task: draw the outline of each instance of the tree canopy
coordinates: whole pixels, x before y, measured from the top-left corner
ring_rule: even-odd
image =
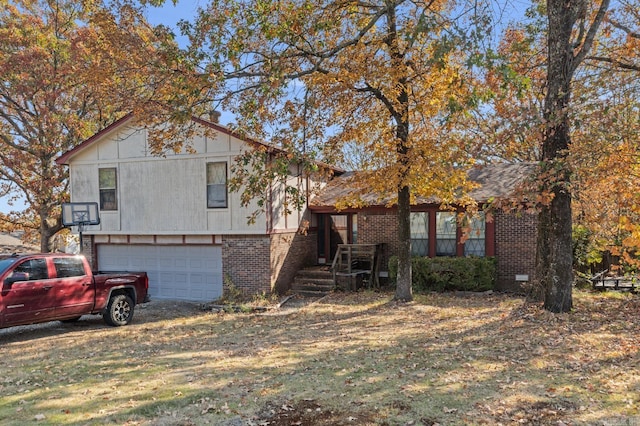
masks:
[[[477,44],[485,22],[478,4],[467,7],[447,1],[326,1],[292,0],[275,2],[263,1],[213,1],[200,12],[195,23],[183,23],[183,28],[190,36],[192,56],[203,59],[203,75],[224,84],[224,89],[211,95],[220,105],[236,114],[240,129],[268,139],[283,149],[286,156],[311,164],[314,158],[333,163],[341,160],[344,145],[356,143],[364,153],[358,180],[363,191],[376,193],[381,199],[395,193],[392,202],[398,206],[399,240],[402,245],[396,297],[402,300],[411,300],[410,243],[409,217],[411,200],[417,195],[434,196],[446,203],[471,204],[470,200],[460,196],[471,186],[466,180],[466,170],[479,150],[458,127],[460,116],[484,95],[471,65],[481,54]],[[357,199],[350,199],[344,205],[359,203]],[[237,186],[247,185],[247,181],[238,181]]]
[[[506,31],[497,56],[478,48],[490,22],[478,3],[466,9],[464,3],[442,2],[304,2],[230,2],[212,1],[193,24],[183,23],[183,29],[190,35],[192,56],[206,64],[202,73],[217,84],[211,98],[237,115],[239,128],[268,138],[285,149],[287,157],[300,159],[319,158],[328,162],[344,161],[345,150],[359,153],[361,191],[374,192],[383,197],[394,190],[397,195],[390,201],[398,206],[400,265],[408,265],[410,239],[408,217],[413,195],[430,195],[448,202],[471,203],[458,196],[471,186],[465,180],[465,166],[490,158],[539,161],[541,167],[534,202],[539,215],[538,244],[538,284],[548,310],[559,311],[571,310],[572,265],[572,199],[584,181],[579,179],[581,143],[574,150],[571,137],[578,134],[571,96],[575,78],[585,60],[604,62],[601,48],[607,44],[595,36],[607,16],[608,2],[593,4],[557,1],[535,4],[530,15],[543,25],[530,25],[526,31],[512,26]],[[609,14],[605,34],[625,32],[628,40],[635,37],[628,22]],[[410,300],[410,266],[400,267],[396,297]],[[614,47],[628,50],[633,40],[621,44],[617,35],[605,50],[614,59]],[[241,164],[237,188],[250,181],[251,172]],[[267,181],[251,186],[254,196],[264,190]],[[342,205],[358,205],[358,199],[350,199]],[[245,158],[244,164],[258,164]],[[265,160],[260,167],[270,168]]]
[[[141,10],[127,3],[109,6],[100,2],[51,1],[47,0],[0,0],[0,76],[3,82],[0,95],[0,193],[10,201],[23,200],[27,208],[0,215],[0,227],[6,230],[19,228],[40,237],[42,251],[48,251],[50,238],[61,228],[60,204],[68,199],[67,170],[54,164],[55,158],[124,114],[154,103],[158,99],[169,99],[179,71],[177,48],[167,31],[149,26],[144,19]]]
[[[576,143],[573,152],[573,166],[575,177],[576,222],[589,238],[590,248],[588,262],[600,262],[603,254],[610,254],[621,259],[621,265],[635,269],[638,264],[640,201],[637,189],[640,184],[640,148],[637,137],[640,124],[640,105],[638,101],[640,61],[640,16],[636,2],[632,1],[615,2],[602,25],[602,31],[592,52],[586,59],[584,72],[577,78],[576,105],[573,112]]]

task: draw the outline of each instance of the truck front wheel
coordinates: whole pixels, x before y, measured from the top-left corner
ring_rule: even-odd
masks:
[[[122,294],[112,295],[109,301],[104,317],[104,321],[109,325],[114,326],[123,326],[128,324],[132,319],[134,311],[134,304],[132,299],[128,295]]]

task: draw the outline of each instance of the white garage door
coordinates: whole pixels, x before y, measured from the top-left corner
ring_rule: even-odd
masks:
[[[152,299],[176,299],[207,302],[220,298],[222,294],[222,258],[220,246],[200,246],[196,245],[170,246],[131,245],[99,244],[97,248],[99,270],[105,271],[142,271],[147,272],[149,279],[149,292]]]

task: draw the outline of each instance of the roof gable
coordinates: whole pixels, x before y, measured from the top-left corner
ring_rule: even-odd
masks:
[[[81,152],[92,146],[105,136],[121,128],[133,119],[133,114],[128,114],[100,131],[70,150],[64,153],[55,160],[58,165],[68,165],[71,158]]]
[[[130,113],[106,127],[70,150],[64,153],[55,160],[58,165],[69,165],[70,159],[93,146],[105,137],[118,131],[131,123],[134,119],[134,115]],[[191,117],[193,122],[215,131],[235,138],[252,146],[253,148],[264,149],[268,152],[280,153],[285,151],[273,145],[249,137],[222,125],[196,117]],[[314,162],[323,169],[330,170],[335,174],[339,174],[344,173],[344,169],[319,161]]]
[[[134,119],[134,114],[128,114],[95,134],[70,150],[64,153],[55,160],[58,165],[68,165],[71,159],[80,153],[85,151],[109,135],[115,133],[131,123]],[[223,134],[234,137],[254,147],[261,147],[274,152],[281,150],[277,147],[264,143],[243,135],[230,129],[225,126],[195,117],[192,117],[192,121],[202,126]]]

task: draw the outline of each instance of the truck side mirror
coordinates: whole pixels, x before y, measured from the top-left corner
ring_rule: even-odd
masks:
[[[28,281],[29,279],[29,274],[24,272],[14,272],[4,280],[4,284],[10,287],[13,283],[21,281]]]

